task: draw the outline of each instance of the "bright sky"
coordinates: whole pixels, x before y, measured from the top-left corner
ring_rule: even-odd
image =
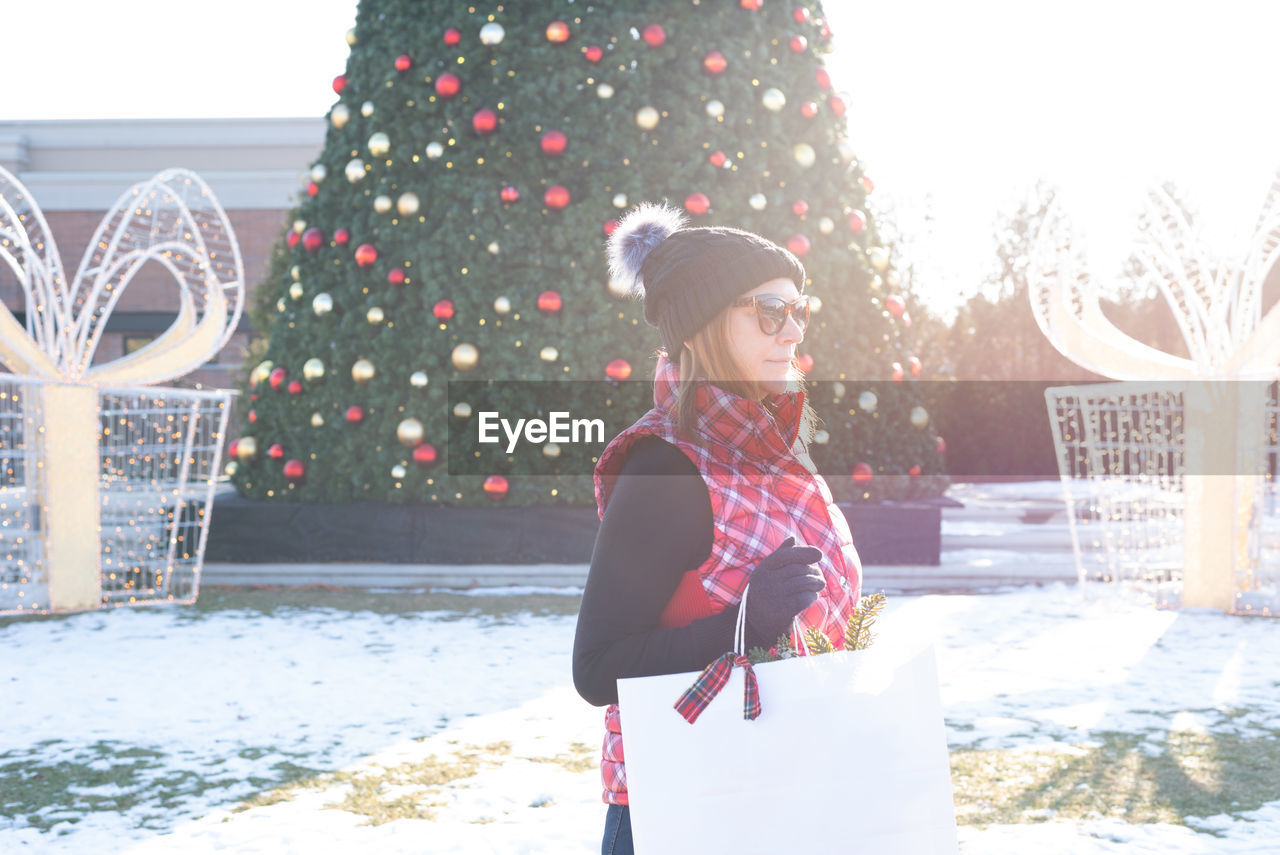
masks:
[[[1280,3],[1236,0],[1208,3],[1179,0],[1075,0],[1053,3],[1022,0],[827,0],[837,51],[828,60],[837,87],[851,92],[850,137],[877,186],[876,198],[893,205],[905,228],[916,231],[928,198],[934,219],[932,234],[919,237],[915,253],[921,292],[942,311],[977,290],[990,250],[996,210],[1011,207],[1042,175],[1064,187],[1100,270],[1118,263],[1142,189],[1170,178],[1192,193],[1218,241],[1251,223],[1280,159],[1280,110],[1274,106],[1274,38],[1280,30]],[[7,80],[0,118],[51,118],[323,115],[334,99],[329,82],[346,64],[345,32],[354,22],[355,0],[229,0],[200,4],[153,0],[106,3],[87,0],[23,0],[6,12],[12,36],[0,57],[0,71]]]

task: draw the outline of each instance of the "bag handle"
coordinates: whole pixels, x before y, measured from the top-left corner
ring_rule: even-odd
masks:
[[[747,652],[746,643],[746,614],[749,583],[744,589],[740,602],[735,626],[734,651],[738,656],[745,656]],[[797,643],[796,650],[799,655],[805,656],[812,655],[809,650],[797,615],[792,622],[792,627]]]

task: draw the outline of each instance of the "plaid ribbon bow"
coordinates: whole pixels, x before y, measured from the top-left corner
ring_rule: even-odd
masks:
[[[747,657],[733,652],[727,652],[705,668],[693,685],[678,699],[674,708],[692,725],[710,703],[720,692],[728,682],[733,666],[744,668],[744,720],[755,720],[761,712],[758,684],[752,665]]]

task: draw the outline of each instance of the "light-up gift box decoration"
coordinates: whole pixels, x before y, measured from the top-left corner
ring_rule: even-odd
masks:
[[[52,234],[33,197],[14,176],[0,168],[0,264],[6,277],[15,277],[26,301],[25,325],[0,304],[0,360],[13,374],[0,376],[0,613],[65,611],[150,602],[190,602],[195,600],[232,393],[155,386],[199,368],[225,345],[240,318],[244,293],[243,261],[229,221],[207,185],[193,172],[172,168],[130,188],[107,213],[89,243],[75,277],[68,283]],[[158,266],[171,275],[179,296],[176,316],[167,330],[145,346],[118,359],[92,364],[110,314],[141,268]]]

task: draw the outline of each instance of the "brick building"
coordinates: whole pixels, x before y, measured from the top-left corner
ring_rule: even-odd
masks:
[[[306,182],[309,166],[323,147],[326,123],[317,117],[278,119],[216,119],[0,121],[0,164],[27,186],[49,223],[68,277],[73,276],[88,242],[105,213],[128,187],[170,166],[193,169],[207,182],[230,219],[243,255],[248,302],[265,274],[270,249],[280,235],[287,214]],[[116,358],[151,341],[168,327],[177,314],[177,287],[164,269],[149,263],[122,293],[94,359],[95,364]],[[214,359],[172,384],[184,386],[231,387],[235,384],[253,332],[246,310],[229,342]],[[0,299],[22,322],[26,310],[24,294],[6,265],[0,265]]]

